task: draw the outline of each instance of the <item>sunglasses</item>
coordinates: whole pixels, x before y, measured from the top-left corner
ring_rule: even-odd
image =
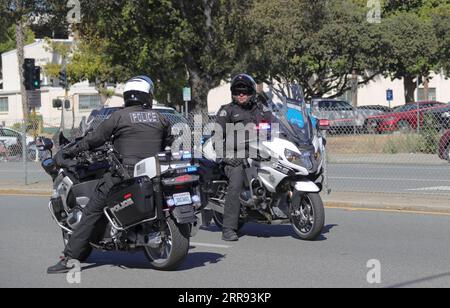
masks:
[[[232,95],[235,96],[245,95],[248,96],[252,95],[254,93],[249,89],[235,89],[233,90],[232,91]]]

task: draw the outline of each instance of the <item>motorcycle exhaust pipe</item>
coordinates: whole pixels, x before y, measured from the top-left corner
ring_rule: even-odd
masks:
[[[213,201],[209,201],[207,207],[208,208],[221,214],[224,214],[224,207],[217,204]]]

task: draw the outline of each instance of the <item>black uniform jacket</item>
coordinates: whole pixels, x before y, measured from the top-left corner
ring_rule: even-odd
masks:
[[[170,146],[174,139],[171,132],[171,126],[167,119],[162,116],[159,112],[150,109],[146,109],[141,106],[133,106],[114,112],[110,118],[106,120],[93,132],[87,135],[81,142],[85,148],[92,149],[100,146],[107,142],[112,140],[115,148],[121,156],[123,164],[128,165],[133,165],[143,159],[154,156],[164,150],[166,146]]]

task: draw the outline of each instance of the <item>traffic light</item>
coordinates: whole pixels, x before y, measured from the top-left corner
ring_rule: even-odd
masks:
[[[62,108],[63,103],[61,99],[53,99],[52,106],[53,104],[53,108]]]
[[[23,65],[23,73],[24,85],[26,90],[34,90],[34,86],[33,81],[35,74],[35,59],[26,58]]]
[[[37,90],[41,88],[41,78],[40,80],[41,74],[41,67],[37,66],[34,67],[33,83],[33,87],[36,91]]]
[[[68,82],[66,69],[63,69],[59,74],[59,84],[62,88],[67,89],[68,87]]]

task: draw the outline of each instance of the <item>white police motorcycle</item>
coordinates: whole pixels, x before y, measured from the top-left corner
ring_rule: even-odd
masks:
[[[286,108],[275,113],[279,121],[278,125],[263,123],[257,126],[258,131],[271,137],[264,141],[258,140],[244,140],[248,149],[254,149],[255,157],[242,160],[246,176],[247,191],[243,192],[240,197],[241,207],[239,222],[239,229],[247,222],[252,222],[268,224],[291,224],[296,234],[303,240],[314,240],[321,234],[325,221],[325,213],[323,204],[320,194],[323,184],[325,140],[319,132],[328,128],[325,122],[317,121],[317,127],[313,127],[310,116],[304,104],[298,104],[298,111],[303,115],[303,125],[299,125],[293,120],[287,117],[288,112]],[[228,180],[223,171],[224,163],[218,160],[214,146],[214,137],[205,142],[203,149],[204,159],[199,160],[202,186],[208,209],[212,210],[213,219],[217,226],[222,227],[225,199],[227,194]],[[278,126],[279,130],[275,131],[274,126]]]

